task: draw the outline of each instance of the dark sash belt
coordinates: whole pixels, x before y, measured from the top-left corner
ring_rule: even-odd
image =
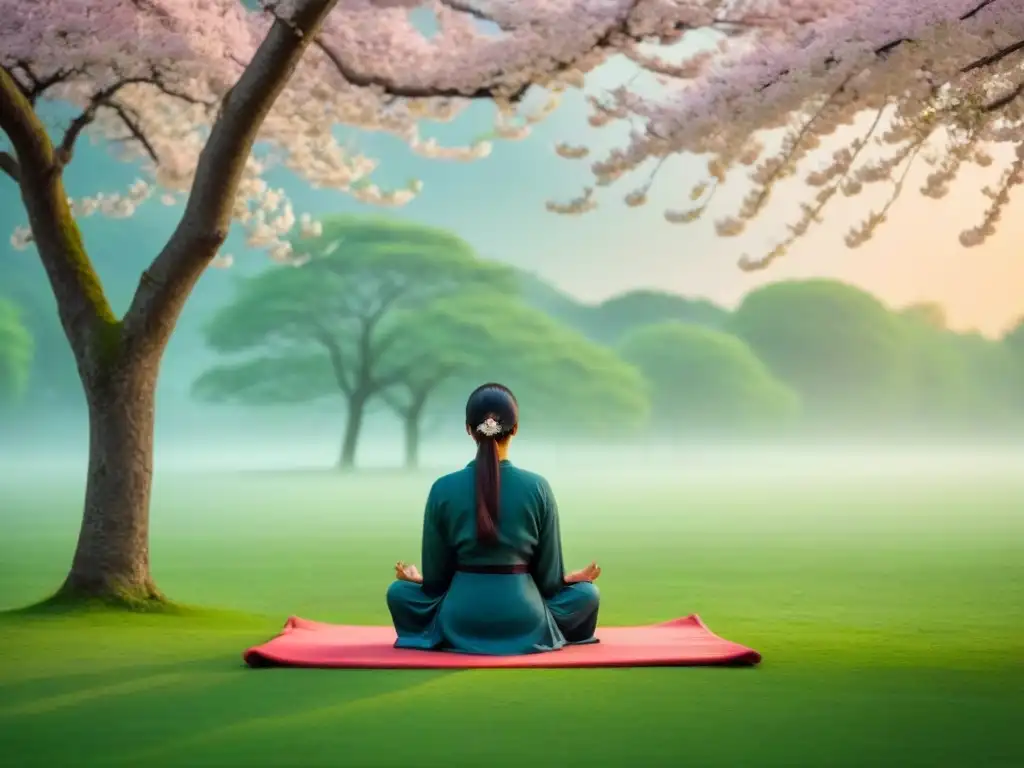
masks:
[[[515,574],[525,574],[529,573],[529,566],[525,564],[516,564],[514,565],[461,565],[457,566],[457,571],[466,573],[510,575]]]

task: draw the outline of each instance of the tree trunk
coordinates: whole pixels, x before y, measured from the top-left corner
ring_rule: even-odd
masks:
[[[346,422],[342,446],[338,465],[341,470],[352,470],[355,466],[356,454],[358,442],[361,432],[367,398],[359,393],[350,397],[348,401]]]
[[[408,470],[414,470],[419,467],[420,427],[421,415],[420,411],[410,409],[404,416],[405,458],[405,468]]]
[[[96,599],[137,607],[161,603],[163,599],[153,582],[150,570],[149,533],[149,511],[153,466],[155,394],[159,364],[159,356],[152,360],[139,357],[113,362],[96,376],[83,376],[89,415],[89,459],[83,518],[71,569],[56,598]]]

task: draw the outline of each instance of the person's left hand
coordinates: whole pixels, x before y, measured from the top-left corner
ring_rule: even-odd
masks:
[[[413,564],[408,564],[400,561],[395,564],[396,579],[418,584],[422,584],[422,576],[418,570],[417,566]]]

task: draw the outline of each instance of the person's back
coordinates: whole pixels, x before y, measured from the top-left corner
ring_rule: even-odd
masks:
[[[548,482],[541,476],[514,466],[505,457],[511,437],[517,432],[517,403],[507,388],[492,384],[476,389],[467,405],[467,430],[478,442],[477,458],[463,469],[441,477],[432,485],[426,506],[423,530],[423,572],[399,562],[396,566],[397,581],[388,590],[388,603],[398,635],[397,647],[432,649],[441,648],[471,653],[505,655],[554,650],[568,643],[593,642],[599,599],[592,582],[601,572],[595,565],[565,577],[563,566],[557,507]]]

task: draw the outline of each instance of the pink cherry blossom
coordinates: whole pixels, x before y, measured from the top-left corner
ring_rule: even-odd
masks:
[[[702,217],[716,188],[745,166],[751,187],[739,210],[715,223],[719,236],[737,236],[766,208],[776,182],[801,172],[811,191],[800,218],[790,225],[790,236],[762,258],[740,260],[745,269],[761,269],[785,254],[789,246],[818,220],[834,197],[857,195],[867,184],[889,184],[892,196],[880,210],[871,211],[845,238],[849,248],[863,244],[887,218],[916,161],[932,167],[920,193],[936,199],[945,195],[965,165],[992,166],[995,144],[1014,148],[1001,179],[983,192],[991,204],[978,226],[960,235],[963,246],[979,245],[994,232],[1013,188],[1024,181],[1024,0],[794,0],[760,4],[767,26],[719,52],[702,51],[681,64],[660,67],[650,56],[632,58],[649,71],[667,76],[660,97],[652,98],[625,87],[592,102],[591,125],[598,127],[624,118],[641,119],[644,130],[633,130],[626,145],[597,160],[592,167],[597,186],[607,186],[648,161],[687,152],[707,156],[708,178],[697,180],[691,203],[664,213],[669,223],[687,223]],[[549,210],[579,214],[598,207],[590,188],[567,204],[548,203]],[[783,131],[781,146],[765,158],[761,135],[774,129]],[[629,207],[644,201],[655,174],[640,188],[625,195]],[[838,146],[824,169],[814,152],[825,142]],[[557,151],[561,157],[585,157],[585,148]]]
[[[281,0],[253,13],[235,0],[0,0],[0,62],[35,101],[67,101],[81,108],[83,118],[55,138],[69,158],[81,132],[106,140],[127,159],[143,161],[143,178],[129,190],[73,201],[76,215],[128,216],[152,195],[171,205],[185,198],[221,103],[273,23],[311,5],[335,6],[260,129],[258,145],[238,186],[233,218],[245,226],[249,242],[279,260],[288,259],[287,237],[302,227],[285,194],[263,181],[267,170],[282,164],[316,187],[337,190],[376,205],[403,206],[422,190],[421,182],[385,190],[371,180],[378,163],[336,137],[340,124],[399,136],[419,155],[450,161],[474,161],[491,153],[488,141],[450,148],[419,134],[422,122],[454,120],[470,100],[484,98],[497,102],[494,140],[520,140],[556,108],[565,89],[583,87],[588,72],[612,55],[624,55],[661,86],[655,96],[625,84],[606,95],[589,94],[592,127],[628,120],[634,125],[626,145],[590,161],[595,180],[572,201],[547,203],[550,211],[576,215],[598,207],[597,191],[651,160],[685,152],[707,156],[707,178],[696,178],[690,200],[664,214],[670,224],[700,219],[720,186],[742,171],[753,185],[739,209],[715,224],[720,236],[735,236],[767,208],[775,183],[800,172],[812,191],[792,234],[765,259],[743,260],[745,268],[763,268],[817,221],[831,200],[886,182],[897,197],[912,163],[927,162],[933,168],[921,193],[943,197],[965,164],[992,165],[995,145],[1020,141],[1024,0],[455,0]],[[961,237],[965,246],[980,243],[993,231],[1022,170],[1012,159],[1002,179],[987,194],[992,203],[982,223]],[[687,31],[711,27],[721,34],[713,44],[682,57],[673,46]],[[852,248],[865,241],[888,216],[888,207],[871,213],[846,239]],[[524,111],[519,99],[530,86],[544,87],[549,97],[540,108]],[[409,14],[416,7],[434,11],[437,32],[422,34]],[[646,204],[654,176],[624,196],[629,208]],[[558,144],[559,157],[578,160],[592,155],[579,141]],[[812,168],[820,145],[837,143],[830,165]],[[764,132],[783,131],[781,146],[765,156]],[[32,233],[24,227],[12,239],[22,247],[32,241]]]
[[[284,241],[298,220],[285,196],[262,181],[267,170],[281,164],[317,187],[342,191],[368,203],[387,206],[406,205],[421,189],[419,181],[399,189],[382,189],[370,180],[377,162],[337,140],[336,127],[343,125],[398,135],[419,155],[450,161],[471,161],[488,156],[491,145],[483,140],[464,147],[447,147],[418,133],[421,122],[453,120],[472,98],[495,98],[500,104],[493,136],[500,140],[519,140],[557,107],[562,90],[582,84],[584,73],[617,51],[632,50],[637,39],[674,40],[686,27],[713,24],[717,2],[680,4],[669,0],[444,0],[422,3],[388,0],[336,0],[318,36],[260,128],[259,150],[250,158],[238,190],[233,217],[245,226],[251,244],[283,257]],[[128,216],[154,194],[167,205],[181,201],[191,188],[197,164],[220,104],[277,18],[288,19],[303,6],[331,4],[329,0],[291,0],[265,3],[264,12],[250,12],[237,0],[0,0],[0,61],[35,102],[66,101],[82,109],[81,119],[54,137],[69,160],[80,133],[107,140],[125,160],[142,160],[144,177],[129,191],[84,198],[74,202],[76,215]],[[532,83],[547,87],[550,98],[539,108],[523,114],[513,105]],[[427,36],[418,30],[409,14],[412,7],[426,7],[436,15],[437,31]],[[18,229],[11,241],[24,248],[33,239],[29,228]]]

